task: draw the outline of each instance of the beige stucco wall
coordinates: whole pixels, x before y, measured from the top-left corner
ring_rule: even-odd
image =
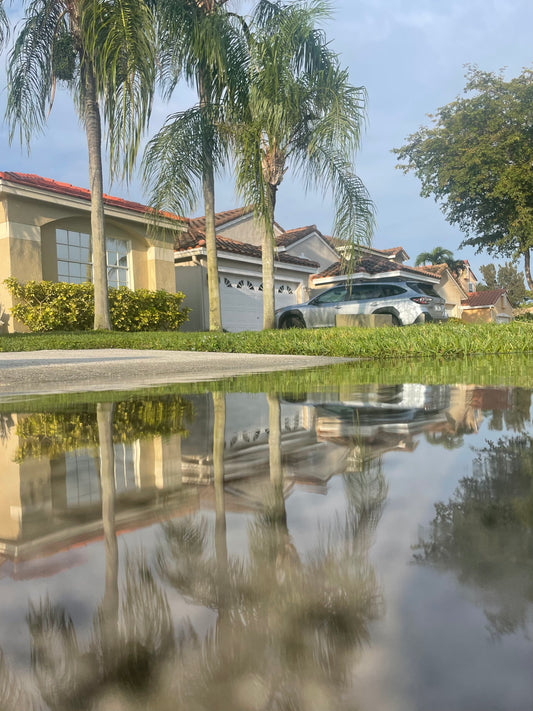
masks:
[[[9,313],[13,304],[11,296],[3,284],[4,279],[13,276],[24,282],[31,280],[57,281],[56,229],[61,228],[90,233],[90,204],[80,200],[80,205],[62,203],[59,195],[57,202],[48,202],[35,193],[28,196],[14,195],[6,192],[0,198],[0,317],[4,309]],[[175,283],[172,242],[150,240],[147,236],[146,223],[136,215],[128,216],[106,215],[106,237],[127,240],[130,246],[130,276],[132,288],[161,289],[175,293]],[[21,331],[25,328],[10,317],[7,329]]]
[[[449,317],[461,318],[462,312],[461,302],[465,297],[464,293],[457,284],[454,279],[450,277],[448,273],[444,272],[440,283],[435,288],[437,292],[446,300],[446,310]]]
[[[479,308],[475,309],[467,309],[463,310],[462,316],[462,320],[468,323],[481,322],[491,322],[495,320],[495,314],[492,309],[488,308]]]
[[[318,262],[320,266],[318,271],[324,269],[339,259],[335,254],[324,242],[321,238],[316,235],[311,235],[293,246],[289,246],[285,251],[292,256],[308,259]]]
[[[228,226],[224,225],[217,229],[217,233],[231,239],[256,245],[261,245],[263,231],[256,223],[252,214],[245,216],[235,224],[229,225]]]

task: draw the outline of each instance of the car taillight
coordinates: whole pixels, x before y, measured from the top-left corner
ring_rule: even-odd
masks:
[[[427,304],[432,303],[433,299],[430,297],[425,297],[421,296],[419,297],[411,297],[411,300],[419,304]]]

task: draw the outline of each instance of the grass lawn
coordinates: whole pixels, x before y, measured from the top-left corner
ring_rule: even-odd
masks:
[[[516,321],[509,324],[467,324],[455,321],[444,324],[427,324],[399,328],[387,327],[375,329],[356,328],[300,329],[231,333],[144,332],[140,333],[110,332],[89,332],[14,334],[0,336],[0,351],[11,352],[59,349],[120,348],[276,354],[294,354],[387,359],[433,357],[448,357],[481,354],[533,353],[533,323]]]

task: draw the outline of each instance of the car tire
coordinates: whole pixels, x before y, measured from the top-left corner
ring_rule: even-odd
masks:
[[[281,324],[281,329],[300,328],[305,328],[305,324],[303,320],[299,315],[295,314],[288,314],[283,320]]]

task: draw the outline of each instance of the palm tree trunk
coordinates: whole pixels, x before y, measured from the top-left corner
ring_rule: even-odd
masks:
[[[228,572],[228,558],[226,524],[224,486],[224,453],[226,414],[225,392],[212,392],[214,413],[213,444],[214,489],[215,497],[215,544],[217,575],[218,603],[216,631],[217,629],[217,640],[223,647],[225,638],[229,629],[228,600],[229,587]]]
[[[533,291],[533,280],[531,274],[530,255],[530,251],[528,247],[524,251],[524,257],[525,275],[529,290]]]
[[[115,494],[113,432],[113,403],[97,403],[97,419],[100,453],[100,474],[102,498],[102,522],[104,534],[105,554],[105,587],[102,608],[104,649],[110,654],[117,640],[119,599],[118,586],[118,547],[115,523]]]
[[[95,313],[94,314],[94,330],[111,330],[111,323],[109,310],[106,255],[103,192],[103,176],[101,150],[101,121],[92,66],[86,60],[82,72],[82,80],[84,84],[84,121],[88,147],[89,167],[89,178],[91,197],[91,233]]]
[[[274,217],[277,189],[277,185],[269,184],[268,187],[270,195],[269,205],[270,211],[268,226],[265,226],[262,241],[262,266],[263,288],[263,329],[270,329],[274,328],[275,322],[275,287],[274,264]]]
[[[202,181],[205,216],[205,235],[207,258],[208,292],[209,302],[209,331],[222,331],[222,325],[218,271],[218,264],[216,242],[215,215],[215,186],[213,162],[210,144],[210,134],[213,130],[209,118],[205,121],[204,130],[203,170]],[[199,86],[200,106],[206,108],[209,104],[209,97],[203,80],[200,75]]]

